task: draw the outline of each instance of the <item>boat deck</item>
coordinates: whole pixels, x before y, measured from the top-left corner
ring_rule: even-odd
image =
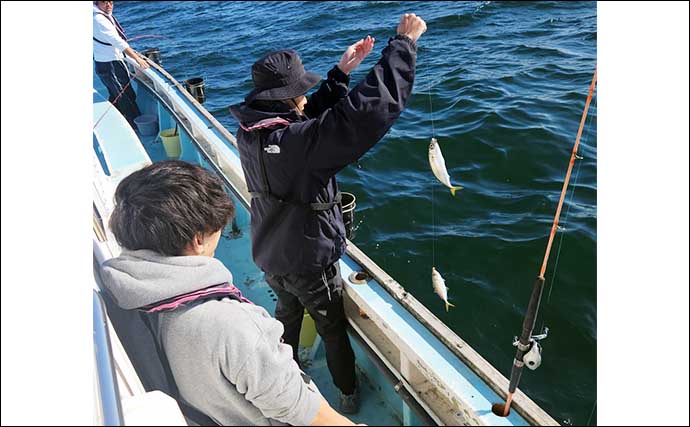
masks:
[[[527,421],[515,410],[506,418],[495,416],[491,411],[491,404],[502,400],[494,390],[476,373],[396,299],[381,283],[372,279],[364,284],[347,286],[346,309],[354,330],[351,335],[361,387],[361,409],[359,414],[350,417],[353,421],[370,425],[425,425],[437,423],[448,425],[529,425]],[[235,181],[243,179],[237,150],[207,119],[196,115],[196,107],[182,96],[175,99],[175,114],[152,93],[138,82],[133,82],[141,114],[153,114],[159,118],[159,130],[174,128],[182,113],[185,126],[178,126],[181,153],[177,158],[214,170],[200,150],[225,150],[221,160],[231,166],[221,166],[228,179],[228,185],[237,186]],[[233,274],[235,284],[245,296],[271,313],[275,310],[276,298],[252,259],[249,232],[249,212],[244,202],[237,198],[247,190],[240,186],[226,189],[237,207],[237,217],[223,232],[215,256],[224,263]],[[318,336],[312,345],[309,341],[300,353],[303,369],[312,377],[326,399],[337,409],[338,395],[327,368],[323,346]],[[159,135],[144,136],[135,131],[152,163],[169,159]],[[163,99],[175,96],[181,88],[172,86],[157,72],[152,71],[153,83]],[[359,271],[363,268],[349,254],[340,261],[343,278],[347,279],[352,272]],[[530,408],[538,425],[556,425],[539,407]],[[94,88],[107,99],[107,92],[94,75]],[[366,309],[373,317],[365,321],[357,314],[357,307]],[[197,138],[203,134],[201,143],[194,142],[185,129],[191,129]],[[313,328],[306,319],[302,332]],[[361,253],[353,255],[361,261],[368,257]],[[458,337],[453,345],[466,346]],[[391,277],[378,278],[390,285]]]
[[[237,207],[236,232],[230,224],[224,231],[216,252],[216,257],[222,261],[233,274],[236,286],[241,289],[244,295],[256,304],[263,307],[273,315],[276,302],[274,294],[263,278],[263,274],[251,260],[248,212],[242,208],[240,202],[231,194]],[[381,384],[371,382],[364,371],[358,367],[358,378],[360,382],[360,392],[361,406],[358,414],[349,416],[352,421],[372,425],[402,425],[401,408],[392,408],[387,400],[382,395]],[[322,342],[317,337],[312,348],[303,348],[300,353],[304,371],[311,377],[331,406],[337,410],[338,406],[338,391],[333,383],[326,362],[325,353]],[[136,133],[152,162],[169,160],[159,136],[144,136],[136,129]],[[183,129],[179,129],[181,142],[183,148],[180,159],[210,167],[203,158],[190,143],[186,144],[190,139]],[[94,86],[105,99],[109,96],[104,86],[96,84],[101,82],[94,79]],[[359,361],[367,359],[362,350],[353,342],[353,347]],[[391,386],[389,392],[395,393]]]

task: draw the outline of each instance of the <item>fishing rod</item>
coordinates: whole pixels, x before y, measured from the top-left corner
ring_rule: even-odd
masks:
[[[548,329],[545,327],[544,334],[532,336],[538,312],[545,280],[544,276],[556,231],[558,230],[558,222],[575,160],[579,159],[577,152],[595,87],[597,78],[597,72],[595,67],[593,78],[590,86],[575,143],[571,155],[570,160],[553,223],[540,272],[534,285],[523,323],[521,336],[513,344],[517,349],[512,368],[507,398],[505,404],[497,403],[493,405],[492,410],[497,415],[508,416],[513,397],[521,378],[522,370],[525,365],[532,370],[536,369],[541,363],[541,348],[538,342],[548,336]]]
[[[130,38],[129,38],[125,41],[130,42],[147,38],[155,38],[160,39],[171,40],[170,38],[162,35],[156,34],[143,34],[145,35],[140,35]]]
[[[95,130],[101,121],[115,104],[116,104],[119,99],[130,85],[135,78],[139,75],[139,70],[135,68],[135,72],[131,76],[127,84],[123,87],[104,112],[94,124],[93,129]],[[148,61],[148,58],[142,57],[147,61]]]
[[[131,76],[129,80],[126,85],[122,88],[118,94],[111,103],[111,104],[95,123],[92,129],[96,129],[100,122],[119,99],[137,76],[139,74],[139,70],[135,69],[135,72]],[[127,42],[131,42],[137,40],[147,38],[158,38],[162,39],[171,40],[171,39],[165,36],[157,34],[145,34],[126,39]],[[137,54],[144,60],[148,62],[149,60],[146,56],[141,54],[138,51]]]

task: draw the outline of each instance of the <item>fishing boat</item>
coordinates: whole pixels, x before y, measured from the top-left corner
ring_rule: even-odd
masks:
[[[130,173],[151,163],[174,158],[198,164],[216,173],[223,181],[237,208],[237,217],[223,232],[215,255],[233,274],[236,286],[252,301],[274,313],[276,297],[252,260],[249,231],[249,208],[251,199],[245,182],[235,139],[202,105],[206,95],[198,81],[180,83],[156,62],[147,57],[150,68],[142,69],[127,57],[133,76],[131,84],[136,94],[139,108],[148,121],[135,130],[107,99],[107,92],[94,74],[93,109],[93,174],[94,336],[96,409],[93,423],[113,425],[158,424],[187,425],[176,400],[154,387],[157,373],[145,371],[141,360],[145,355],[131,349],[131,338],[148,332],[127,330],[118,322],[119,313],[101,291],[100,269],[103,262],[118,255],[121,250],[107,226],[113,207],[113,195],[117,184]],[[492,412],[492,405],[506,400],[509,381],[459,336],[445,325],[400,284],[349,240],[347,252],[340,261],[341,274],[345,280],[344,305],[351,328],[349,332],[356,356],[358,375],[362,383],[360,412],[350,418],[356,422],[371,425],[558,425],[556,421],[519,389],[513,395],[510,413],[506,416]],[[311,376],[327,400],[336,408],[338,394],[327,369],[324,348],[309,318],[305,315],[300,354],[306,373]]]

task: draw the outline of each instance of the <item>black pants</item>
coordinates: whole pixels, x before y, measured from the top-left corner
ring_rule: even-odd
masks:
[[[109,96],[109,100],[112,104],[115,99],[123,90],[130,80],[131,77],[123,61],[99,62],[95,61],[95,67],[96,73],[108,90]],[[132,127],[136,130],[134,119],[141,114],[136,102],[136,95],[130,83],[114,105],[128,121]]]
[[[292,346],[294,359],[299,363],[298,357],[299,337],[305,308],[313,319],[317,330],[325,345],[327,364],[335,385],[345,394],[352,394],[356,386],[354,353],[347,335],[347,322],[344,312],[342,295],[344,283],[337,262],[321,273],[277,275],[266,274],[266,280],[275,293],[278,299],[275,316],[284,326],[283,341]]]

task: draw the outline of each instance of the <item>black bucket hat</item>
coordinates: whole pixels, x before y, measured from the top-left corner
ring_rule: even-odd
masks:
[[[252,69],[252,78],[255,87],[244,100],[248,104],[255,100],[280,100],[293,98],[303,95],[320,81],[321,77],[317,74],[305,71],[298,53],[291,49],[271,52],[253,64]]]

